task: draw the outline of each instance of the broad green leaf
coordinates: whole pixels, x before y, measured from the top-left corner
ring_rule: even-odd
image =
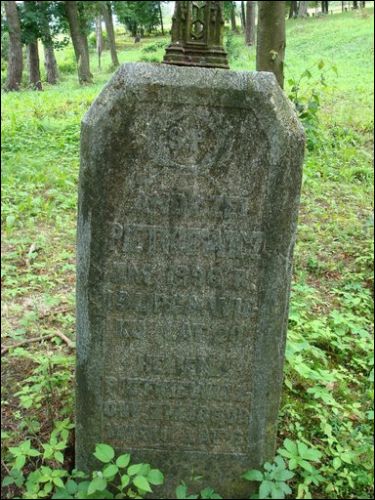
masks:
[[[291,439],[286,438],[283,443],[284,446],[286,450],[287,450],[294,456],[298,454],[297,444],[293,441],[289,440]]]
[[[64,462],[64,456],[60,451],[56,451],[54,454],[54,456],[55,460],[61,463],[62,465]]]
[[[60,488],[64,488],[64,484],[62,480],[60,479],[62,478],[56,477],[54,479],[53,477],[53,482],[56,486]]]
[[[263,499],[267,498],[270,494],[272,489],[273,483],[270,481],[264,481],[260,484],[259,493],[259,498]]]
[[[131,457],[130,454],[123,454],[118,457],[116,461],[116,465],[120,468],[124,468],[128,466]]]
[[[130,480],[129,476],[126,474],[125,474],[121,476],[121,484],[122,488],[124,488],[129,484]]]
[[[129,476],[135,475],[140,473],[143,468],[143,464],[132,464],[127,470],[127,472]]]
[[[29,450],[30,450],[31,446],[31,442],[32,441],[28,440],[23,442],[19,445],[20,450],[25,453]]]
[[[15,461],[14,468],[18,469],[22,469],[26,462],[26,457],[23,455],[19,455],[21,456],[17,456]]]
[[[249,481],[259,481],[259,482],[263,481],[263,473],[257,470],[250,470],[241,476],[245,479]]]
[[[299,464],[300,464],[301,467],[309,472],[313,472],[314,468],[313,467],[308,461],[304,460],[300,460]]]
[[[298,465],[297,461],[295,461],[297,460],[293,458],[289,460],[289,469],[292,470],[296,469]]]
[[[38,450],[34,449],[29,449],[31,450],[28,450],[26,454],[29,456],[34,457],[40,456],[40,452]]]
[[[279,485],[283,492],[288,495],[292,493],[292,489],[288,486],[289,485],[283,482],[280,482]]]
[[[103,472],[103,476],[108,479],[116,475],[119,469],[118,469],[117,465],[111,464],[110,464],[104,468]]]
[[[4,487],[8,486],[12,484],[14,484],[15,480],[14,478],[8,475],[9,476],[6,476],[2,482],[2,486]]]
[[[150,470],[147,476],[148,481],[152,484],[155,485],[159,485],[163,484],[164,480],[164,477],[161,471],[157,469],[154,469]]]
[[[102,491],[106,489],[107,485],[107,481],[103,478],[99,477],[95,477],[90,483],[87,490],[88,495],[90,495],[98,491]]]
[[[276,476],[275,478],[279,481],[287,481],[294,477],[295,474],[291,471],[286,469],[278,471],[277,472],[275,475]]]
[[[187,486],[185,485],[179,485],[176,489],[176,496],[177,500],[181,500],[186,498],[187,494]]]
[[[297,443],[299,454],[303,459],[307,460],[314,461],[318,462],[321,458],[321,454],[319,450],[312,448],[308,448],[304,443],[300,442]]]
[[[150,487],[150,485],[146,477],[139,475],[137,475],[133,480],[133,484],[139,489],[148,492],[152,492],[152,490]]]
[[[276,500],[279,499],[284,499],[285,497],[283,490],[280,488],[278,484],[274,484],[272,487],[271,492],[271,498]]]
[[[114,449],[110,446],[106,444],[97,444],[96,447],[94,455],[98,460],[104,463],[108,463],[109,462],[114,458],[115,454]]]
[[[342,463],[341,459],[339,457],[335,457],[333,460],[333,466],[335,470],[339,469],[341,467]]]
[[[65,488],[69,494],[74,495],[78,490],[78,486],[76,482],[74,480],[70,479],[66,482]]]

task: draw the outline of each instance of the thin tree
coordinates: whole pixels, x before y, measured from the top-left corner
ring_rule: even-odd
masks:
[[[6,82],[4,88],[9,91],[14,90],[18,90],[22,79],[23,64],[22,51],[21,30],[19,17],[16,2],[14,1],[5,1],[4,4],[9,35],[9,42],[8,65]]]
[[[256,2],[254,1],[247,1],[246,4],[246,23],[245,38],[246,44],[250,46],[255,44],[255,16]]]
[[[160,21],[162,35],[164,35],[164,30],[163,17],[162,12],[161,1],[158,1],[158,5]]]
[[[358,9],[358,1],[353,1],[353,9]]]
[[[29,79],[31,87],[35,90],[42,90],[42,86],[40,70],[39,50],[38,41],[40,34],[40,27],[41,13],[39,4],[35,1],[29,0],[23,3],[24,14],[23,17],[23,37],[24,41],[27,45],[27,50],[29,74]]]
[[[113,67],[119,66],[119,62],[117,54],[114,28],[113,24],[112,7],[110,2],[103,2],[99,2],[101,7],[101,11],[105,24],[106,32],[110,50],[112,63]]]
[[[329,13],[329,1],[322,1],[321,3],[321,7],[322,13],[327,14]]]
[[[298,1],[292,1],[290,2],[289,19],[291,19],[296,18],[298,14]]]
[[[231,2],[230,18],[231,20],[231,29],[233,32],[237,32],[238,31],[237,27],[236,16],[236,4],[235,2]]]
[[[285,1],[260,1],[258,4],[258,18],[257,41],[256,67],[257,71],[266,71],[273,72],[282,88],[284,83],[284,62],[286,42],[285,27]]]
[[[70,33],[77,63],[78,75],[80,84],[87,84],[92,82],[92,75],[90,69],[89,54],[87,36],[85,24],[85,20],[83,18],[83,14],[79,12],[78,6],[76,1],[68,0],[70,1],[65,1],[65,10],[69,25]]]
[[[40,65],[38,45],[38,40],[34,40],[36,41],[31,41],[28,45],[28,53],[29,73],[29,77],[30,83],[33,89],[41,91],[43,89],[42,86],[40,70]]]
[[[44,53],[44,62],[46,73],[46,79],[48,83],[53,85],[57,83],[58,79],[58,70],[57,63],[54,50],[54,42],[50,27],[51,21],[51,15],[50,10],[51,2],[42,1],[38,1],[40,23],[41,37],[43,45]]]
[[[303,18],[308,16],[308,6],[309,2],[307,1],[300,1],[298,9],[298,16],[299,18]]]
[[[361,8],[365,8],[366,6],[366,1],[361,1]]]
[[[96,16],[95,21],[96,44],[96,48],[98,59],[98,68],[101,69],[101,58],[103,50],[103,43],[102,22],[102,18],[100,14]]]
[[[244,33],[246,30],[246,21],[245,6],[245,2],[242,0],[241,3],[241,20],[242,26]]]

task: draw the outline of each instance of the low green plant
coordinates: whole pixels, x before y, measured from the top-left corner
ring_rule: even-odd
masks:
[[[270,498],[275,499],[284,499],[286,495],[292,494],[292,490],[288,484],[288,483],[296,474],[287,468],[285,462],[281,456],[276,456],[274,463],[266,462],[263,467],[263,471],[255,470],[249,470],[242,476],[245,480],[253,482],[259,482],[258,494],[252,496],[251,498],[268,499]]]
[[[329,86],[327,73],[331,71],[338,77],[337,66],[331,65],[328,69],[324,60],[319,60],[316,65],[303,71],[299,77],[291,76],[288,80],[289,90],[288,97],[293,103],[300,119],[305,127],[307,138],[307,149],[313,150],[320,146],[324,140],[324,133],[322,129],[319,113],[321,106],[321,96],[323,91],[327,91]],[[317,67],[318,73],[317,78],[314,72]]]
[[[188,487],[183,481],[176,489],[176,500],[191,499],[221,499],[222,497],[213,489],[209,487],[200,490],[200,492],[196,494],[188,493]]]
[[[151,468],[150,464],[131,464],[131,454],[122,454],[116,458],[114,449],[109,445],[102,443],[96,445],[94,456],[101,465],[100,469],[94,471],[89,475],[75,469],[70,473],[64,469],[57,467],[57,463],[63,463],[64,459],[63,452],[67,445],[67,441],[58,439],[66,436],[62,429],[57,429],[52,433],[49,444],[43,444],[43,452],[33,447],[30,440],[23,442],[17,447],[10,448],[10,452],[14,457],[9,474],[3,480],[3,487],[13,485],[18,488],[23,498],[32,499],[37,498],[70,499],[77,498],[81,499],[92,498],[105,499],[142,498],[147,494],[153,492],[152,487],[163,484],[164,476],[160,470]],[[29,458],[37,458],[41,463],[30,472],[26,472],[30,466]],[[205,496],[204,498],[218,498]]]

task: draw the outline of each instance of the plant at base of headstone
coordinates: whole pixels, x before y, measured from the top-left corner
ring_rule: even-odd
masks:
[[[273,464],[266,462],[263,467],[264,471],[262,472],[258,470],[249,470],[243,475],[243,479],[253,482],[260,482],[258,494],[252,496],[249,498],[269,499],[267,498],[278,499],[284,499],[286,495],[293,493],[287,482],[294,477],[295,474],[287,468],[285,463],[282,457],[276,456]]]
[[[12,485],[18,489],[23,498],[81,499],[90,498],[107,499],[142,498],[148,493],[152,493],[152,486],[157,486],[164,483],[164,475],[157,469],[152,469],[149,464],[130,464],[130,454],[122,454],[116,458],[114,449],[106,444],[97,444],[94,455],[102,465],[100,470],[93,471],[90,476],[79,470],[75,469],[70,473],[64,469],[56,467],[57,463],[64,463],[63,451],[67,446],[66,426],[62,425],[65,421],[52,433],[49,443],[42,445],[44,453],[32,447],[31,440],[22,442],[18,447],[13,447],[9,449],[14,458],[10,472],[3,480],[2,486],[7,487]],[[29,457],[42,457],[42,465],[26,475],[23,471],[30,470]],[[203,498],[221,498],[205,496]]]
[[[183,481],[176,489],[176,499],[179,500],[187,499],[185,500],[196,499],[221,499],[222,497],[211,488],[207,487],[203,489],[197,494],[188,494],[188,487]]]

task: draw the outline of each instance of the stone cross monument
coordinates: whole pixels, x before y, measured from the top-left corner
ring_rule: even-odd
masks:
[[[299,204],[304,141],[302,126],[272,73],[229,72],[221,42],[221,2],[176,2],[177,10],[173,23],[173,36],[163,64],[123,64],[92,105],[82,122],[77,253],[77,357],[76,466],[87,470],[96,467],[92,454],[96,443],[106,442],[121,452],[130,452],[134,460],[151,464],[163,471],[167,480],[159,498],[174,498],[176,485],[199,475],[226,498],[248,498],[248,484],[239,478],[246,469],[257,467],[272,457],[275,447],[276,425],[281,390],[293,250]]]

